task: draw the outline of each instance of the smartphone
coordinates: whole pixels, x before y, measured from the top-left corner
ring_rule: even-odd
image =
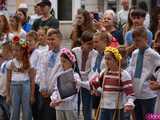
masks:
[[[98,21],[100,20],[99,14],[98,13],[94,13],[94,19]]]

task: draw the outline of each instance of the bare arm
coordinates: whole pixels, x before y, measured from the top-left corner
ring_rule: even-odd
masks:
[[[11,81],[12,74],[12,70],[8,69],[7,72],[7,76],[6,89],[6,102],[9,104],[11,101],[10,91]]]
[[[32,68],[29,70],[29,73],[31,84],[30,83],[31,87],[31,103],[33,103],[35,99],[34,100],[35,88],[35,80],[36,70]]]

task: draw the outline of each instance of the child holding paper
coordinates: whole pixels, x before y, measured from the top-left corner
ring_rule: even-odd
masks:
[[[55,107],[56,109],[56,116],[57,120],[77,120],[77,110],[78,104],[77,106],[78,101],[77,103],[78,98],[78,94],[74,94],[69,97],[62,99],[60,93],[59,89],[58,88],[57,81],[59,77],[60,76],[66,72],[73,71],[73,75],[75,82],[74,82],[76,85],[76,81],[80,81],[80,77],[78,73],[74,72],[75,65],[76,59],[74,55],[69,49],[64,48],[62,49],[61,50],[60,57],[61,65],[63,69],[63,71],[58,73],[54,84],[54,91],[51,96],[51,101],[50,106]],[[76,86],[77,88],[77,85]]]

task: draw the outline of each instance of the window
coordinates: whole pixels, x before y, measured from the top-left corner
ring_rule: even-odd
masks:
[[[114,10],[115,13],[117,9],[116,2],[116,1],[108,1],[108,9],[110,9]]]
[[[61,20],[70,20],[68,21],[72,20],[72,0],[58,0],[58,19]]]

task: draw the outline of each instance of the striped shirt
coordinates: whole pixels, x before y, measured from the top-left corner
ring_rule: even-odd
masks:
[[[108,72],[108,73],[104,75],[104,73],[100,76],[99,83],[98,83],[100,88],[101,85],[103,81],[103,90],[101,102],[101,108],[114,109],[116,108],[117,101],[118,99],[118,95],[120,95],[119,104],[119,108],[123,108],[126,102],[127,99],[127,102],[132,101],[134,101],[134,94],[132,82],[131,77],[127,71],[123,70],[121,73],[121,79],[119,79],[120,77],[119,72]]]

